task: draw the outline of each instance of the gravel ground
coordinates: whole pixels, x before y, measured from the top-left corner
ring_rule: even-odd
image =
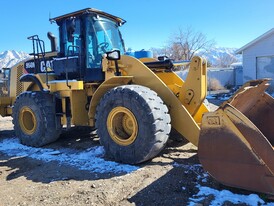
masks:
[[[38,150],[20,145],[14,135],[13,126],[11,122],[11,118],[0,118],[1,129],[0,134],[0,141],[10,150],[0,150],[0,205],[112,205],[175,205],[208,205],[213,204],[212,201],[216,201],[216,194],[208,194],[199,199],[197,195],[202,187],[210,188],[215,191],[219,191],[228,190],[234,194],[242,195],[249,198],[251,192],[228,188],[219,184],[210,177],[202,168],[198,160],[196,147],[180,138],[173,132],[165,150],[157,157],[150,161],[135,167],[113,163],[101,153],[98,138],[90,128],[75,128],[68,132],[64,132],[59,140]],[[83,154],[86,152],[96,151],[98,153],[94,157],[90,156],[90,161]],[[234,205],[232,198],[221,202],[221,205]],[[247,203],[238,201],[238,205],[250,205]],[[59,157],[63,157],[63,161],[58,160]],[[83,162],[76,161],[79,157]],[[123,169],[117,170],[120,166]],[[264,205],[263,202],[257,204]],[[93,151],[89,148],[95,148]]]

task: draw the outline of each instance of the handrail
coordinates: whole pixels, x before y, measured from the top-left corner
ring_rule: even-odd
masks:
[[[37,69],[39,65],[37,67],[36,63],[38,59],[38,64],[40,61],[40,55],[42,55],[42,61],[44,62],[43,66],[45,67],[46,77],[46,84],[49,89],[48,78],[48,73],[46,64],[45,53],[45,45],[44,41],[40,39],[38,35],[33,35],[31,36],[30,36],[26,39],[32,40],[33,48],[33,53],[29,54],[32,55],[33,55],[34,59],[35,69],[35,73],[37,73]]]

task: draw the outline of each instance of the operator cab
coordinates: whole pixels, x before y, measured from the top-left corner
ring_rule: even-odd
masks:
[[[53,60],[52,63],[54,73],[59,76],[59,79],[66,79],[64,78],[82,80],[87,82],[102,81],[104,80],[104,74],[102,71],[102,56],[108,52],[115,50],[119,50],[122,55],[125,51],[124,42],[118,27],[125,23],[125,20],[98,10],[88,8],[83,10],[82,10],[57,17],[49,20],[52,22],[56,22],[59,27],[59,50],[58,57]]]

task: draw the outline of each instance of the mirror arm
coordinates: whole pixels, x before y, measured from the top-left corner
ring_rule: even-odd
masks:
[[[114,60],[115,62],[115,68],[116,70],[115,75],[117,76],[121,76],[121,72],[119,71],[118,60]]]

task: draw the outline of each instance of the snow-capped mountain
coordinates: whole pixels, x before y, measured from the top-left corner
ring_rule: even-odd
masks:
[[[215,67],[227,67],[233,63],[238,62],[242,62],[242,56],[240,55],[235,54],[235,51],[238,49],[236,48],[216,47],[212,47],[211,49],[199,51],[195,55],[201,56],[205,58],[206,58],[209,63],[210,66]],[[165,56],[163,55],[171,56],[166,52],[171,52],[164,48],[152,48],[150,49],[153,53],[153,55],[156,59],[159,56]]]
[[[10,50],[6,50],[8,51],[0,52],[0,69],[3,68],[7,67],[11,67],[17,63],[29,57],[28,53],[20,51],[18,52],[19,51]]]
[[[199,52],[198,55],[205,57],[210,64],[214,67],[225,67],[230,65],[233,63],[238,62],[242,62],[242,55],[235,54],[235,50],[236,52],[237,48],[235,48],[217,47],[215,47],[208,50],[207,51]]]
[[[236,62],[241,62],[242,60],[242,56],[240,55],[236,55],[235,52],[237,48],[216,47],[214,47],[209,50],[201,52],[200,51],[197,55],[205,57],[212,67],[225,67],[230,64]],[[26,52],[10,50],[6,50],[8,51],[0,52],[0,69],[6,67],[11,67],[22,60],[31,57]],[[154,49],[153,53],[155,53],[156,49]],[[157,49],[160,50],[162,49]]]

